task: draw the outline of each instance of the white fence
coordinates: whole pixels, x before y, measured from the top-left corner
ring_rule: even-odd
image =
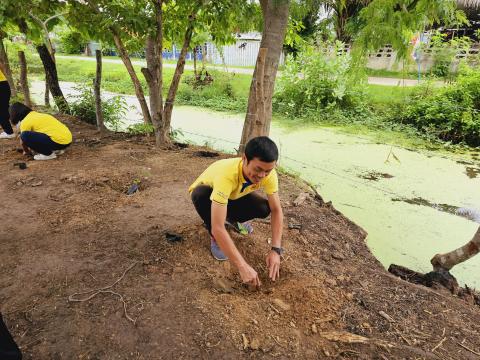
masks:
[[[223,46],[220,50],[213,44],[207,42],[206,51],[206,60],[211,63],[220,65],[235,66],[255,66],[260,46],[260,41],[256,40],[245,40],[239,39],[235,44]],[[279,64],[283,66],[285,59],[284,54],[282,52]]]

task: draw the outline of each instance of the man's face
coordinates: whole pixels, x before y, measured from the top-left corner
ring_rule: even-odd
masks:
[[[264,178],[269,175],[271,171],[276,167],[276,161],[270,162],[266,162],[262,161],[257,158],[254,158],[248,162],[244,154],[243,156],[243,175],[250,180],[254,184],[258,183]]]

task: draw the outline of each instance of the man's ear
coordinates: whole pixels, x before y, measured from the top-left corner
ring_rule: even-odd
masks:
[[[248,161],[245,155],[246,154],[242,154],[242,160],[243,162],[248,164]]]

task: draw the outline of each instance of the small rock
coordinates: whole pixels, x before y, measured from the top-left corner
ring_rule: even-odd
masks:
[[[341,275],[339,276],[337,276],[337,280],[340,282],[342,282],[346,279],[345,276]]]
[[[22,186],[24,184],[20,181],[19,181],[15,184],[18,186]]]
[[[43,183],[42,181],[39,181],[29,184],[33,187],[37,187],[42,185]]]
[[[347,293],[346,296],[347,300],[352,301],[354,296],[353,293]]]
[[[284,302],[283,300],[277,298],[273,300],[273,303],[278,306],[281,310],[286,311],[288,311],[290,309],[290,305]]]
[[[305,257],[309,258],[312,257],[313,254],[312,253],[307,251],[307,252],[304,253]]]
[[[250,344],[250,348],[253,350],[258,350],[260,347],[260,341],[258,339],[254,338],[254,340],[253,338]]]
[[[294,322],[292,321],[291,320],[290,325],[291,327],[295,328],[296,326]]]
[[[311,329],[313,334],[317,334],[318,332],[318,330],[316,324],[314,324],[316,323],[312,324]]]
[[[174,273],[182,273],[186,270],[182,267],[178,266],[174,268]]]
[[[98,180],[101,182],[108,182],[110,179],[107,177],[100,177]]]
[[[298,206],[304,203],[308,196],[308,194],[304,192],[302,194],[301,192],[293,202],[294,206]]]
[[[256,325],[258,325],[258,321],[256,319],[252,319],[252,322]]]
[[[323,351],[325,356],[328,357],[330,357],[330,354],[328,350],[324,349]]]

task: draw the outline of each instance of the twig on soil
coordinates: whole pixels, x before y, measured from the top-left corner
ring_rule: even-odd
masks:
[[[447,338],[445,337],[430,351],[433,352],[438,348],[443,345],[443,344]]]
[[[129,271],[140,262],[137,261],[132,264],[123,272],[122,276],[115,281],[115,282],[108,286],[103,287],[98,289],[93,289],[88,291],[76,293],[73,294],[68,297],[68,301],[73,302],[84,302],[88,301],[92,299],[101,293],[109,293],[118,296],[120,300],[123,304],[124,309],[124,313],[127,319],[131,321],[134,325],[136,321],[128,315],[127,310],[126,303],[122,295],[111,290],[110,289],[122,280]],[[84,295],[88,295],[86,294],[91,294],[85,298],[77,298],[77,296]]]
[[[480,353],[475,351],[471,349],[459,342],[457,342],[458,344],[459,345],[466,350],[467,350],[476,355],[480,356]]]

